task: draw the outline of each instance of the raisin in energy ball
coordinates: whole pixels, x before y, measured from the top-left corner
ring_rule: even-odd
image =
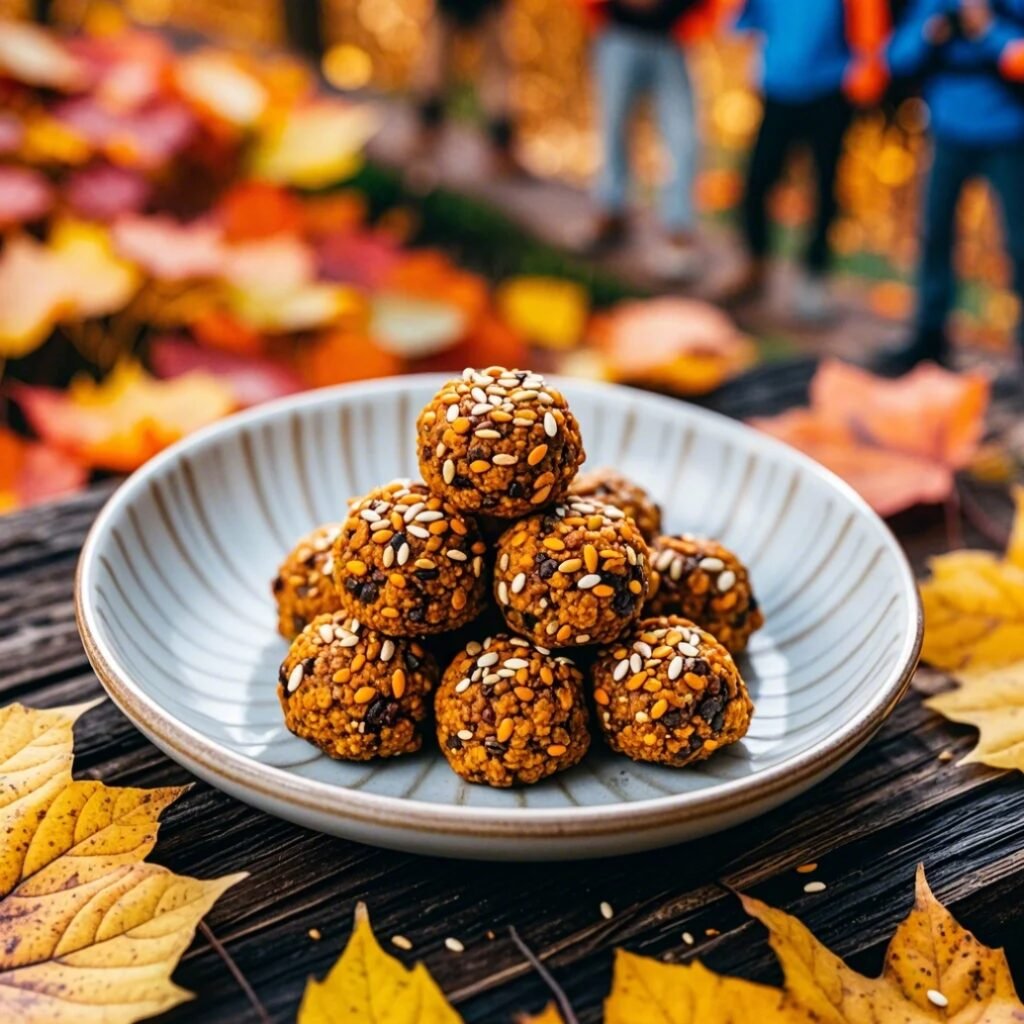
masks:
[[[747,570],[735,555],[716,541],[687,535],[676,537],[661,536],[652,545],[651,560],[653,569],[650,594],[644,610],[645,615],[674,614],[692,620],[711,633],[734,655],[745,650],[751,635],[764,624],[764,617],[753,594]]]
[[[559,647],[611,642],[639,616],[648,588],[648,548],[636,524],[617,508],[572,497],[567,502],[514,523],[498,540],[493,592],[510,629],[541,643]]]
[[[462,376],[446,383],[421,413],[417,424],[420,471],[431,489],[459,509],[507,519],[521,516],[563,498],[585,455],[578,426],[563,396],[534,372],[491,367],[483,371],[467,369]]]
[[[481,642],[469,642],[447,669],[434,701],[439,744],[454,772],[468,781],[499,787],[533,783],[579,763],[590,745],[586,705],[582,689],[582,674],[569,658],[552,656],[550,651],[522,639],[499,635]]]
[[[661,532],[661,510],[642,487],[610,468],[606,467],[578,475],[571,485],[570,494],[586,500],[595,500],[617,507],[634,521],[648,542],[652,542]]]
[[[359,761],[411,753],[421,748],[421,727],[429,712],[429,696],[438,678],[437,662],[415,641],[388,638],[339,613],[317,617],[295,639],[280,669],[278,693],[288,729],[334,758]]]
[[[747,689],[730,654],[711,634],[679,616],[643,620],[616,644],[601,652],[593,671],[594,696],[599,724],[611,748],[633,759],[681,767],[707,758],[716,750],[741,739],[747,733],[753,709]]]
[[[374,629],[393,636],[425,636],[453,630],[476,617],[485,603],[486,591],[483,556],[486,550],[473,519],[462,515],[441,498],[431,494],[422,484],[399,480],[377,489],[352,504],[334,546],[334,581],[342,609]]]
[[[329,524],[319,527],[302,539],[288,555],[273,582],[272,588],[278,610],[278,631],[290,641],[316,616],[338,610],[340,603],[332,579],[332,546],[341,529],[340,524]]]

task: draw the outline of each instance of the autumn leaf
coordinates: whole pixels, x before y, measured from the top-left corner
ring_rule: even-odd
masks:
[[[72,300],[66,281],[54,264],[52,254],[45,246],[26,236],[17,236],[8,240],[0,256],[0,357],[18,358],[28,354],[45,341],[60,317],[71,306]]]
[[[83,221],[63,220],[55,224],[49,239],[50,250],[62,266],[61,273],[66,283],[69,305],[62,318],[69,316],[85,318],[102,316],[122,310],[142,285],[142,276],[134,264],[117,256],[108,229],[101,225]]]
[[[88,81],[87,70],[52,33],[44,29],[21,21],[5,20],[0,22],[0,77],[8,77],[26,85],[68,91],[83,87]]]
[[[1024,660],[1024,489],[1015,490],[1016,513],[1010,543],[1005,557],[987,551],[961,550],[938,556],[930,560],[931,576],[920,584],[925,624],[922,657],[936,668],[948,670],[976,669]]]
[[[0,427],[0,514],[76,492],[84,486],[88,478],[88,469],[71,456],[49,445],[27,440],[8,428]]]
[[[164,281],[182,281],[216,276],[223,270],[225,254],[221,229],[214,224],[198,221],[185,224],[163,215],[128,215],[118,220],[113,229],[114,244],[120,256],[141,266],[151,277]]]
[[[19,224],[39,219],[49,211],[53,202],[53,190],[47,179],[37,171],[27,168],[15,166],[0,166],[0,230]]]
[[[980,373],[956,374],[929,363],[896,380],[884,379],[834,359],[821,364],[810,386],[810,407],[790,410],[778,416],[753,420],[752,425],[798,448],[845,479],[883,516],[892,515],[918,503],[942,503],[952,491],[955,471],[968,465],[981,441],[989,397],[989,381]]]
[[[162,1013],[191,997],[169,979],[178,961],[191,942],[196,926],[220,895],[244,876],[237,875],[206,881],[179,876],[165,868],[144,862],[156,843],[160,813],[183,792],[175,787],[149,790],[109,787],[101,782],[72,780],[73,724],[92,704],[41,710],[14,704],[0,710],[0,773],[8,782],[0,792],[0,825],[6,838],[0,856],[0,1019],[30,1024],[126,1024]]]
[[[589,310],[589,302],[586,290],[580,285],[567,280],[543,277],[527,276],[510,279],[503,283],[496,292],[497,307],[512,328],[541,347],[559,350],[571,349],[581,342]]]
[[[382,949],[374,936],[365,905],[361,903],[356,906],[353,932],[341,956],[323,981],[309,980],[299,1011],[297,1024],[461,1024],[461,1018],[447,1002],[437,985],[421,963],[410,969]]]
[[[225,52],[209,49],[186,55],[178,60],[175,72],[175,79],[178,89],[195,107],[220,120],[239,128],[252,127],[265,111],[269,98],[266,90],[257,78],[246,70],[232,55]]]
[[[137,363],[126,361],[118,364],[105,380],[98,384],[87,378],[75,379],[65,392],[44,388],[21,385],[12,390],[33,429],[47,442],[71,454],[89,466],[123,472],[131,471],[179,438],[234,411],[237,405],[231,389],[207,373],[193,372],[169,381],[154,380]]]
[[[371,333],[381,348],[397,356],[408,359],[423,358],[451,348],[463,337],[467,329],[465,313],[456,305],[442,301],[434,301],[392,292],[383,291],[374,294],[371,300]]]
[[[987,948],[961,926],[934,897],[919,866],[914,907],[898,928],[887,950],[882,976],[869,979],[853,970],[819,942],[799,920],[750,897],[741,897],[745,910],[768,928],[770,943],[783,969],[784,983],[781,989],[716,974],[700,964],[668,965],[619,950],[616,955],[612,991],[605,1004],[605,1024],[819,1024],[926,1024],[939,1020],[963,1024],[1007,1024],[1024,1020],[1024,1005],[1018,1000],[1004,952]]]

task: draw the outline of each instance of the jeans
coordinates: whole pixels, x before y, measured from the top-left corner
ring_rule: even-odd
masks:
[[[962,189],[970,178],[981,177],[989,182],[1002,206],[1006,240],[1013,270],[1013,287],[1019,299],[1024,299],[1024,141],[984,147],[937,139],[934,148],[933,164],[926,193],[916,333],[916,343],[931,356],[941,358],[947,349],[946,322],[956,298],[956,281],[953,263],[957,205]],[[1023,316],[1018,325],[1018,343],[1024,348],[1024,320]]]
[[[769,193],[782,176],[787,159],[795,145],[805,144],[810,150],[815,170],[818,202],[810,239],[804,257],[805,268],[814,276],[823,275],[828,268],[829,256],[828,234],[838,210],[835,192],[836,173],[842,150],[842,142],[851,117],[851,109],[841,93],[837,92],[804,102],[786,102],[770,98],[765,99],[764,115],[749,166],[747,187],[743,207],[743,229],[750,254],[758,261],[767,255],[769,244],[767,204]]]
[[[697,143],[693,93],[684,56],[675,40],[668,35],[612,26],[603,32],[597,42],[595,64],[599,90],[603,160],[595,191],[595,199],[605,212],[619,214],[625,210],[629,189],[629,165],[628,142],[630,116],[638,96],[649,92],[653,97],[659,126],[671,163],[670,173],[662,191],[660,213],[664,228],[670,232],[686,232],[694,226],[693,194],[697,162]]]

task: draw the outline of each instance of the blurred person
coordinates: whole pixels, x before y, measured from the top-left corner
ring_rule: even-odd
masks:
[[[694,187],[697,169],[698,139],[693,92],[683,48],[713,30],[721,0],[582,0],[597,34],[594,50],[594,67],[598,91],[602,163],[593,194],[600,211],[591,245],[598,250],[620,243],[626,236],[629,183],[629,129],[634,105],[643,94],[651,95],[670,164],[668,176],[662,187],[659,214],[662,237],[650,253],[653,270],[662,277],[677,279],[693,276],[700,260],[695,242]]]
[[[800,319],[816,323],[828,319],[834,312],[827,281],[830,264],[829,233],[837,213],[836,178],[844,137],[855,107],[877,104],[887,86],[882,52],[890,24],[887,0],[746,0],[735,25],[741,30],[757,33],[763,44],[762,90],[764,113],[750,161],[742,210],[742,226],[746,250],[744,264],[722,290],[721,301],[738,302],[756,297],[765,286],[769,245],[768,201],[794,149],[801,144],[811,151],[818,202],[794,298],[794,312]]]
[[[899,373],[926,359],[948,364],[951,352],[946,322],[956,300],[956,280],[953,263],[957,202],[968,179],[986,178],[1001,204],[1017,299],[1024,297],[1024,89],[1024,0],[916,0],[888,46],[889,65],[896,76],[924,76],[923,93],[931,115],[933,157],[924,205],[917,314],[913,337],[905,348],[883,355],[880,368]],[[1024,347],[1024,319],[1018,326],[1018,342]]]
[[[514,153],[514,128],[510,106],[510,67],[504,44],[504,27],[507,5],[506,0],[435,0],[435,11],[426,28],[419,62],[413,73],[413,87],[418,99],[418,133],[415,148],[416,157],[426,158],[436,145],[444,122],[445,105],[453,85],[451,78],[454,43],[461,32],[472,32],[478,34],[481,50],[479,74],[475,83],[479,102],[484,113],[494,167],[499,174],[517,173],[521,170]]]

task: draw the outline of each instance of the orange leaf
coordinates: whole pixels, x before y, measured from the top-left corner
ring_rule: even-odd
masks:
[[[129,215],[118,221],[113,228],[115,246],[122,256],[138,264],[157,280],[176,281],[216,276],[223,268],[225,256],[221,229],[213,224],[196,221],[185,225],[163,215],[151,216]]]
[[[249,241],[286,233],[297,233],[302,229],[305,211],[299,200],[284,189],[268,183],[253,181],[244,181],[231,186],[220,199],[217,212],[224,229],[227,240],[231,242]]]
[[[88,478],[88,470],[75,459],[48,445],[27,440],[7,428],[0,427],[0,514],[76,492],[84,486]]]
[[[398,357],[381,349],[370,338],[340,330],[326,331],[319,339],[306,346],[300,358],[300,368],[304,378],[310,387],[319,387],[359,380],[391,376],[401,373],[403,367],[402,362]]]
[[[101,384],[85,378],[74,380],[66,392],[21,385],[13,391],[33,429],[49,443],[79,458],[86,465],[121,472],[134,470],[154,454],[191,432],[235,410],[236,402],[230,389],[208,374],[194,372],[170,381],[158,381],[148,376],[136,362],[121,362]]]
[[[431,250],[420,250],[408,255],[392,268],[382,284],[389,290],[434,301],[446,302],[461,308],[469,321],[473,321],[485,311],[489,300],[489,289],[484,280],[477,275],[456,267],[444,254]]]

